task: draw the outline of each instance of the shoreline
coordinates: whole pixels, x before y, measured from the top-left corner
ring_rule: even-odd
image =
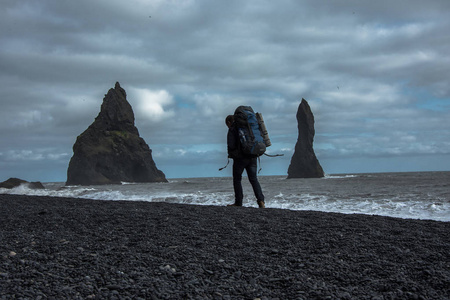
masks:
[[[450,222],[398,218],[370,215],[330,213],[313,211],[296,211],[284,209],[262,209],[147,202],[94,200],[86,199],[0,194],[0,258],[0,299],[8,297],[94,299],[113,297],[136,299],[178,299],[182,298],[207,299],[311,299],[320,298],[341,299],[406,298],[443,299],[450,298]]]

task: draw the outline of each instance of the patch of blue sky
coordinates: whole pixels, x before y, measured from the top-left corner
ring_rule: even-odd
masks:
[[[177,107],[181,108],[192,109],[196,109],[196,107],[195,103],[184,101],[182,97],[176,96],[174,96],[174,99]]]
[[[223,145],[225,144],[199,144],[195,145],[191,145],[187,148],[189,148],[189,151],[197,153],[204,153],[212,151],[224,151],[225,146]]]
[[[416,104],[418,108],[441,112],[450,110],[450,99],[430,99],[423,102],[422,101]]]
[[[325,138],[329,137],[330,138],[334,138],[353,137],[372,137],[376,134],[369,132],[352,132],[350,133],[319,133],[315,135],[318,138],[322,137]]]
[[[280,140],[287,138],[293,138],[293,137],[297,138],[298,134],[299,133],[283,134],[277,134],[271,135],[269,131],[269,136],[271,140],[279,139]]]
[[[420,109],[425,109],[439,112],[446,111],[450,110],[450,98],[439,98],[433,95],[429,90],[421,88],[409,88],[402,90],[404,94],[416,100],[415,106]]]
[[[333,150],[337,149],[335,145],[331,143],[317,143],[314,148],[317,150]]]
[[[221,152],[226,151],[226,144],[210,144],[206,143],[204,144],[188,144],[190,145],[182,144],[158,144],[152,145],[153,150],[154,149],[172,149],[184,152],[185,153],[204,153],[213,151],[217,151]]]
[[[182,102],[177,102],[177,107],[181,108],[194,109],[196,108],[194,104],[190,103]]]

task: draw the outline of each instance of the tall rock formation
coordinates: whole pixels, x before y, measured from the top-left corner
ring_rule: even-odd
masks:
[[[297,114],[298,128],[298,138],[288,171],[288,178],[319,178],[324,177],[324,172],[313,150],[313,142],[315,133],[314,124],[314,117],[309,105],[305,99],[302,99],[301,103],[299,106]]]
[[[139,135],[138,129],[134,125],[135,120],[132,108],[126,98],[126,93],[117,81],[114,89],[110,89],[103,99],[100,112],[93,123],[78,137],[73,147],[73,155],[68,166],[66,185],[89,185],[112,184],[123,182],[167,182],[164,173],[157,168],[152,158],[152,151],[146,143]]]

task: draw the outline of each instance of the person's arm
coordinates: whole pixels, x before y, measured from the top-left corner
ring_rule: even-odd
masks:
[[[227,139],[228,157],[233,158],[238,158],[239,154],[239,146],[237,134],[235,127],[232,127],[228,130]]]

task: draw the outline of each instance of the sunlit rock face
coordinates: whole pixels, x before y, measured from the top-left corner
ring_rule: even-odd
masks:
[[[110,89],[103,99],[100,112],[93,123],[78,137],[73,147],[73,155],[68,166],[66,185],[91,185],[114,184],[125,182],[167,182],[164,173],[157,169],[156,165],[152,158],[152,151],[146,143],[139,135],[138,130],[134,124],[135,120],[132,108],[126,98],[126,93],[117,81],[114,88]]]
[[[314,124],[314,116],[307,101],[303,98],[297,111],[298,131],[298,138],[288,171],[288,178],[319,178],[324,177],[324,172],[317,158],[313,149],[313,142],[315,133]]]

